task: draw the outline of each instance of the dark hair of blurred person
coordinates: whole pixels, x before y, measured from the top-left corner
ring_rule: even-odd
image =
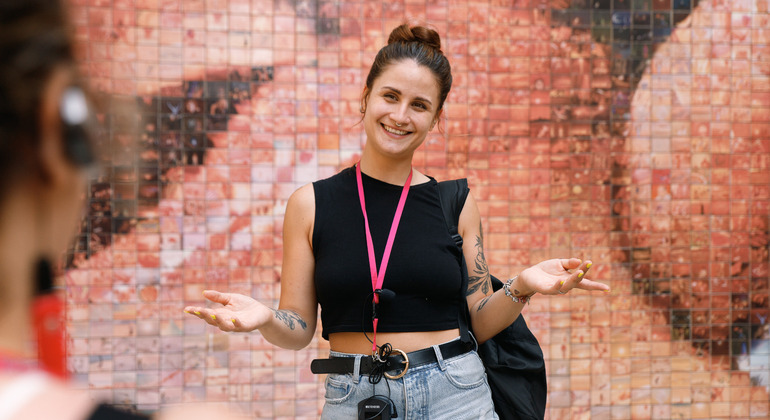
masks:
[[[68,386],[65,381],[34,363],[29,351],[36,337],[41,351],[59,343],[41,342],[31,326],[39,321],[31,310],[36,305],[35,296],[52,286],[51,264],[63,253],[75,232],[81,211],[87,170],[95,159],[86,87],[79,83],[65,7],[57,1],[44,0],[3,0],[0,4],[0,303],[3,309],[0,315],[0,419],[124,419],[147,418],[143,415],[119,411],[106,405],[93,402],[87,393]],[[159,418],[222,418],[222,413],[194,407],[162,412]],[[64,352],[58,352],[60,362],[63,367]],[[63,337],[61,330],[53,332],[56,337]]]

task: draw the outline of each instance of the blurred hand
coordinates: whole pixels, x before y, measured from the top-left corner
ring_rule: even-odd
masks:
[[[228,332],[250,332],[267,324],[273,316],[273,310],[248,296],[232,293],[222,293],[212,290],[205,290],[202,295],[211,301],[224,306],[213,308],[190,306],[185,307],[184,311],[201,319],[209,324]]]
[[[535,292],[548,295],[559,294],[564,294],[575,288],[586,290],[598,290],[607,292],[611,289],[607,285],[587,279],[585,274],[592,264],[591,260],[582,261],[576,257],[567,259],[550,259],[539,263],[522,271],[514,287],[521,287],[518,292],[524,296]]]

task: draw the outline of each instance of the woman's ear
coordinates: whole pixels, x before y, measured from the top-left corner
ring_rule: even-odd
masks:
[[[443,108],[439,110],[433,120],[431,126],[431,131],[439,121],[443,113]]]
[[[72,172],[73,166],[67,154],[61,112],[62,97],[71,82],[71,73],[63,69],[56,69],[51,76],[42,92],[39,109],[39,130],[38,149],[36,155],[36,168],[39,178],[46,184],[65,182],[70,179],[68,175]]]
[[[364,86],[362,93],[360,104],[360,113],[363,114],[367,111],[366,110],[368,100],[369,92],[368,87]]]

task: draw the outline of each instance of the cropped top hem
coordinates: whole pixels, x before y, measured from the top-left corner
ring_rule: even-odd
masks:
[[[460,328],[456,319],[454,322],[448,322],[440,324],[434,323],[413,324],[408,326],[387,326],[380,322],[378,325],[378,332],[394,333],[409,332],[428,332],[450,330]],[[324,332],[327,336],[331,334],[342,332],[361,332],[372,333],[372,326],[370,322],[366,327],[362,329],[361,325],[339,325],[332,328],[324,327]]]

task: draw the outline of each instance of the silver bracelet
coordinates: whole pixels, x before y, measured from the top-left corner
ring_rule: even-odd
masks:
[[[508,296],[512,301],[517,303],[528,304],[531,298],[534,293],[526,296],[517,297],[511,293],[510,288],[511,284],[520,276],[516,275],[508,280],[503,286],[504,291],[506,296]]]

